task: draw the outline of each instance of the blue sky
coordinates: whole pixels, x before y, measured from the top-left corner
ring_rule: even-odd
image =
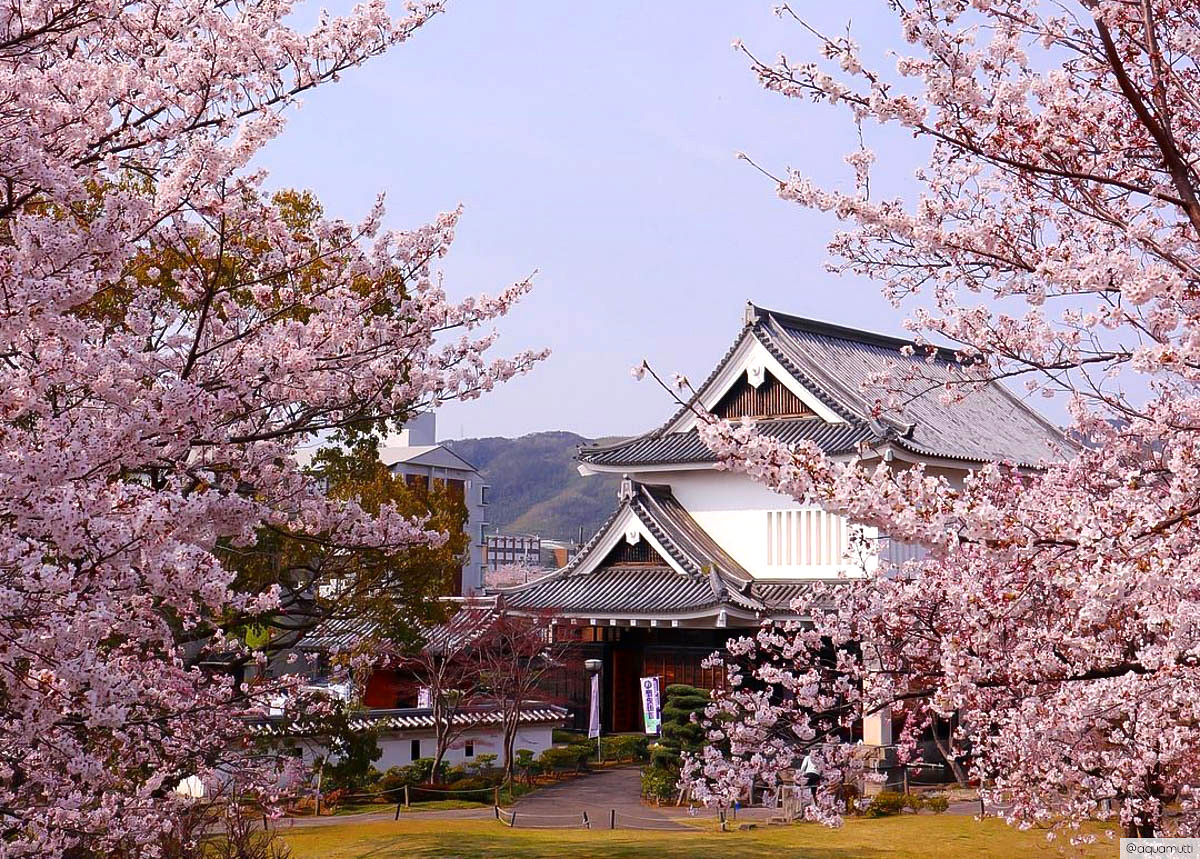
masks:
[[[462,202],[465,212],[454,248],[442,267],[450,293],[493,292],[537,269],[535,291],[502,323],[498,351],[548,345],[554,355],[534,372],[477,401],[447,406],[439,415],[439,437],[511,435],[563,428],[589,436],[640,433],[673,411],[669,395],[647,381],[634,382],[628,369],[645,357],[657,368],[702,379],[737,334],[744,302],[887,332],[899,332],[901,318],[870,283],[826,274],[822,266],[836,221],[777,200],[771,182],[734,156],[739,149],[776,172],[793,166],[826,183],[846,186],[851,177],[841,158],[857,141],[844,113],[764,92],[730,42],[737,36],[760,56],[815,56],[815,46],[797,25],[774,17],[769,2],[652,2],[461,1],[407,44],[311,95],[257,162],[271,171],[271,186],[312,188],[332,215],[358,219],[380,191],[386,194],[389,227],[415,226]],[[853,1],[812,11],[817,25],[838,32],[853,18],[855,37],[880,53],[897,32],[884,4]],[[902,189],[921,155],[902,139],[868,129],[868,142],[881,158],[875,188],[885,193]]]

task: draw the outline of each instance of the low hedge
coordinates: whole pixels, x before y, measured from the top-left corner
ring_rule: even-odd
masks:
[[[543,751],[537,761],[542,771],[547,772],[582,771],[586,769],[588,761],[594,753],[594,749],[584,744],[574,744],[562,748],[552,747]]]
[[[496,786],[490,779],[478,776],[471,776],[456,780],[448,784],[432,784],[428,783],[410,787],[410,799],[415,802],[435,800],[459,800],[491,803],[491,791]]]
[[[911,807],[911,799],[904,794],[893,791],[882,791],[873,797],[863,813],[867,818],[877,818],[899,814],[906,808]]]
[[[925,797],[920,794],[905,794],[893,791],[883,791],[873,797],[862,813],[865,817],[875,818],[894,815],[902,812],[906,809],[916,813],[923,809],[927,809],[935,813],[942,813],[947,811],[949,803],[947,797],[939,795]]]
[[[605,760],[644,762],[649,759],[649,737],[643,734],[623,734],[600,737],[601,757]]]

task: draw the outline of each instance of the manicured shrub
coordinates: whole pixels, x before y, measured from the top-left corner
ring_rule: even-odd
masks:
[[[552,740],[554,744],[558,745],[584,743],[589,741],[584,732],[564,729],[553,729],[552,734]]]
[[[432,779],[433,760],[428,758],[422,758],[405,767],[394,766],[390,768],[379,777],[373,790],[387,791],[387,801],[392,802],[396,801],[396,797],[405,785],[413,786],[430,783]],[[445,780],[446,766],[442,766],[443,780]]]
[[[412,797],[414,801],[444,800],[462,800],[467,801],[490,802],[488,790],[494,787],[494,783],[486,778],[474,776],[459,779],[449,783],[436,785],[431,784],[419,785],[412,789]]]
[[[706,690],[682,684],[671,684],[664,690],[661,731],[661,736],[651,757],[651,763],[666,769],[677,770],[681,764],[681,753],[685,751],[695,752],[701,748],[705,740],[703,727],[691,719],[693,712],[702,715],[710,700],[710,693]]]
[[[677,785],[678,775],[673,771],[658,766],[650,766],[643,769],[641,783],[642,795],[647,798],[665,800],[674,799],[678,791]]]
[[[410,784],[420,784],[432,781],[433,766],[434,762],[432,758],[420,758],[410,764],[406,769],[409,770],[411,778]]]
[[[390,801],[396,801],[396,796],[401,792],[404,785],[414,783],[410,779],[412,775],[408,767],[392,766],[382,774],[377,783],[377,790],[386,791],[385,797]]]
[[[649,737],[643,734],[622,734],[601,737],[601,755],[604,760],[633,761],[644,761],[648,760]]]
[[[871,800],[864,813],[866,817],[875,818],[899,814],[904,808],[909,807],[909,800],[905,794],[892,791],[882,791]]]
[[[925,803],[925,807],[934,812],[939,814],[947,811],[949,804],[948,798],[944,796],[930,796]]]
[[[498,756],[495,754],[479,754],[473,760],[473,767],[475,771],[480,773],[487,772],[496,768],[496,763]]]
[[[469,775],[466,765],[461,764],[446,768],[444,771],[443,781],[450,783],[464,778]]]
[[[521,774],[525,779],[526,783],[532,786],[536,777],[543,771],[543,766],[539,761],[535,760],[533,751],[528,749],[517,749],[515,752],[514,767],[516,772]]]
[[[587,745],[578,744],[560,748],[548,748],[539,756],[538,761],[544,771],[550,772],[581,771],[586,768],[587,762],[591,756],[592,752]]]

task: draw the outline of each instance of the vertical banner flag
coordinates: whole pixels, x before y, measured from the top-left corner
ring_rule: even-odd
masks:
[[[657,676],[641,678],[642,704],[645,734],[655,734],[659,733],[661,722],[661,704],[659,678]]]
[[[599,673],[591,675],[591,693],[589,723],[588,734],[588,738],[598,738],[600,735],[600,728]]]

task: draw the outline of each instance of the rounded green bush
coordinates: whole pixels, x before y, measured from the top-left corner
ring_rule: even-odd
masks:
[[[883,791],[873,797],[863,814],[870,818],[875,818],[899,814],[906,807],[910,807],[910,801],[906,795],[895,791]]]
[[[654,766],[650,766],[643,769],[642,774],[642,795],[648,798],[654,798],[662,800],[674,799],[677,792],[678,774],[671,770]]]

